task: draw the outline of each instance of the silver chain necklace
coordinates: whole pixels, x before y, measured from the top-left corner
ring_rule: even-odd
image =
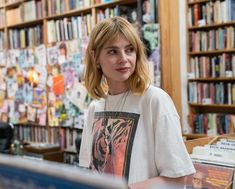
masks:
[[[110,155],[112,152],[110,146],[112,139],[112,131],[115,126],[115,123],[118,121],[115,119],[119,119],[123,109],[128,96],[129,96],[130,92],[131,91],[126,91],[128,92],[122,93],[124,94],[118,99],[116,103],[112,109],[110,109],[109,104],[109,100],[110,100],[108,95],[106,96],[104,104],[104,111],[114,111],[114,117],[110,119],[105,127],[104,136],[105,136],[104,138],[106,142],[107,146],[107,151]]]
[[[110,98],[109,100],[108,95],[106,96],[104,104],[104,111],[120,111],[120,113],[123,109],[126,102],[126,100],[130,93],[130,91],[128,91],[124,93],[123,94],[111,110],[110,105]]]

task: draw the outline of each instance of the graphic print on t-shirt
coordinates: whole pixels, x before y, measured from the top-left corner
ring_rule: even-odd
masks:
[[[107,173],[115,175],[126,178],[128,181],[129,174],[130,162],[133,143],[136,130],[139,118],[139,114],[123,112],[96,112],[93,124],[93,128],[92,133],[93,135],[92,152],[91,169],[96,170],[101,173]]]

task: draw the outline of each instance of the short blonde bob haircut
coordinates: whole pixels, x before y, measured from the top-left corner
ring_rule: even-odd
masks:
[[[105,19],[97,24],[92,31],[90,37],[88,46],[86,52],[85,62],[86,66],[85,77],[85,85],[88,91],[92,98],[97,99],[104,98],[108,90],[108,86],[106,81],[103,77],[102,69],[97,67],[97,61],[99,57],[101,50],[106,43],[110,43],[116,39],[120,34],[124,35],[132,45],[135,51],[137,56],[137,60],[135,70],[133,74],[128,78],[128,82],[129,88],[132,93],[136,95],[142,95],[149,86],[150,80],[148,73],[147,59],[146,57],[144,45],[141,40],[137,31],[126,19],[119,17],[113,17],[108,19]]]

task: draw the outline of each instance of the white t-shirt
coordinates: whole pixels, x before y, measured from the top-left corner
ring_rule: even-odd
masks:
[[[178,114],[172,101],[168,94],[159,88],[150,86],[143,96],[138,96],[128,93],[128,97],[121,94],[108,97],[110,106],[114,107],[118,105],[121,107],[121,111],[104,111],[105,103],[104,99],[93,101],[88,109],[87,122],[83,131],[82,140],[80,151],[80,166],[88,167],[101,173],[110,173],[125,178],[129,184],[142,181],[156,176],[179,177],[191,174],[195,172],[192,162],[185,147],[182,137],[181,128]]]

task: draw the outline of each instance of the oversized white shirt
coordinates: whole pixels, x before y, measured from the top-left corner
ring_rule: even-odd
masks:
[[[82,141],[80,151],[80,166],[91,168],[101,173],[108,173],[125,178],[129,184],[146,180],[146,179],[158,176],[164,176],[173,178],[188,175],[195,172],[192,162],[185,147],[182,137],[181,128],[178,114],[172,101],[168,94],[159,88],[150,86],[143,96],[137,96],[130,93],[126,96],[122,94],[109,96],[109,106],[114,108],[118,105],[121,110],[115,111],[105,110],[105,99],[95,100],[90,104],[87,116],[87,121],[83,130]]]

